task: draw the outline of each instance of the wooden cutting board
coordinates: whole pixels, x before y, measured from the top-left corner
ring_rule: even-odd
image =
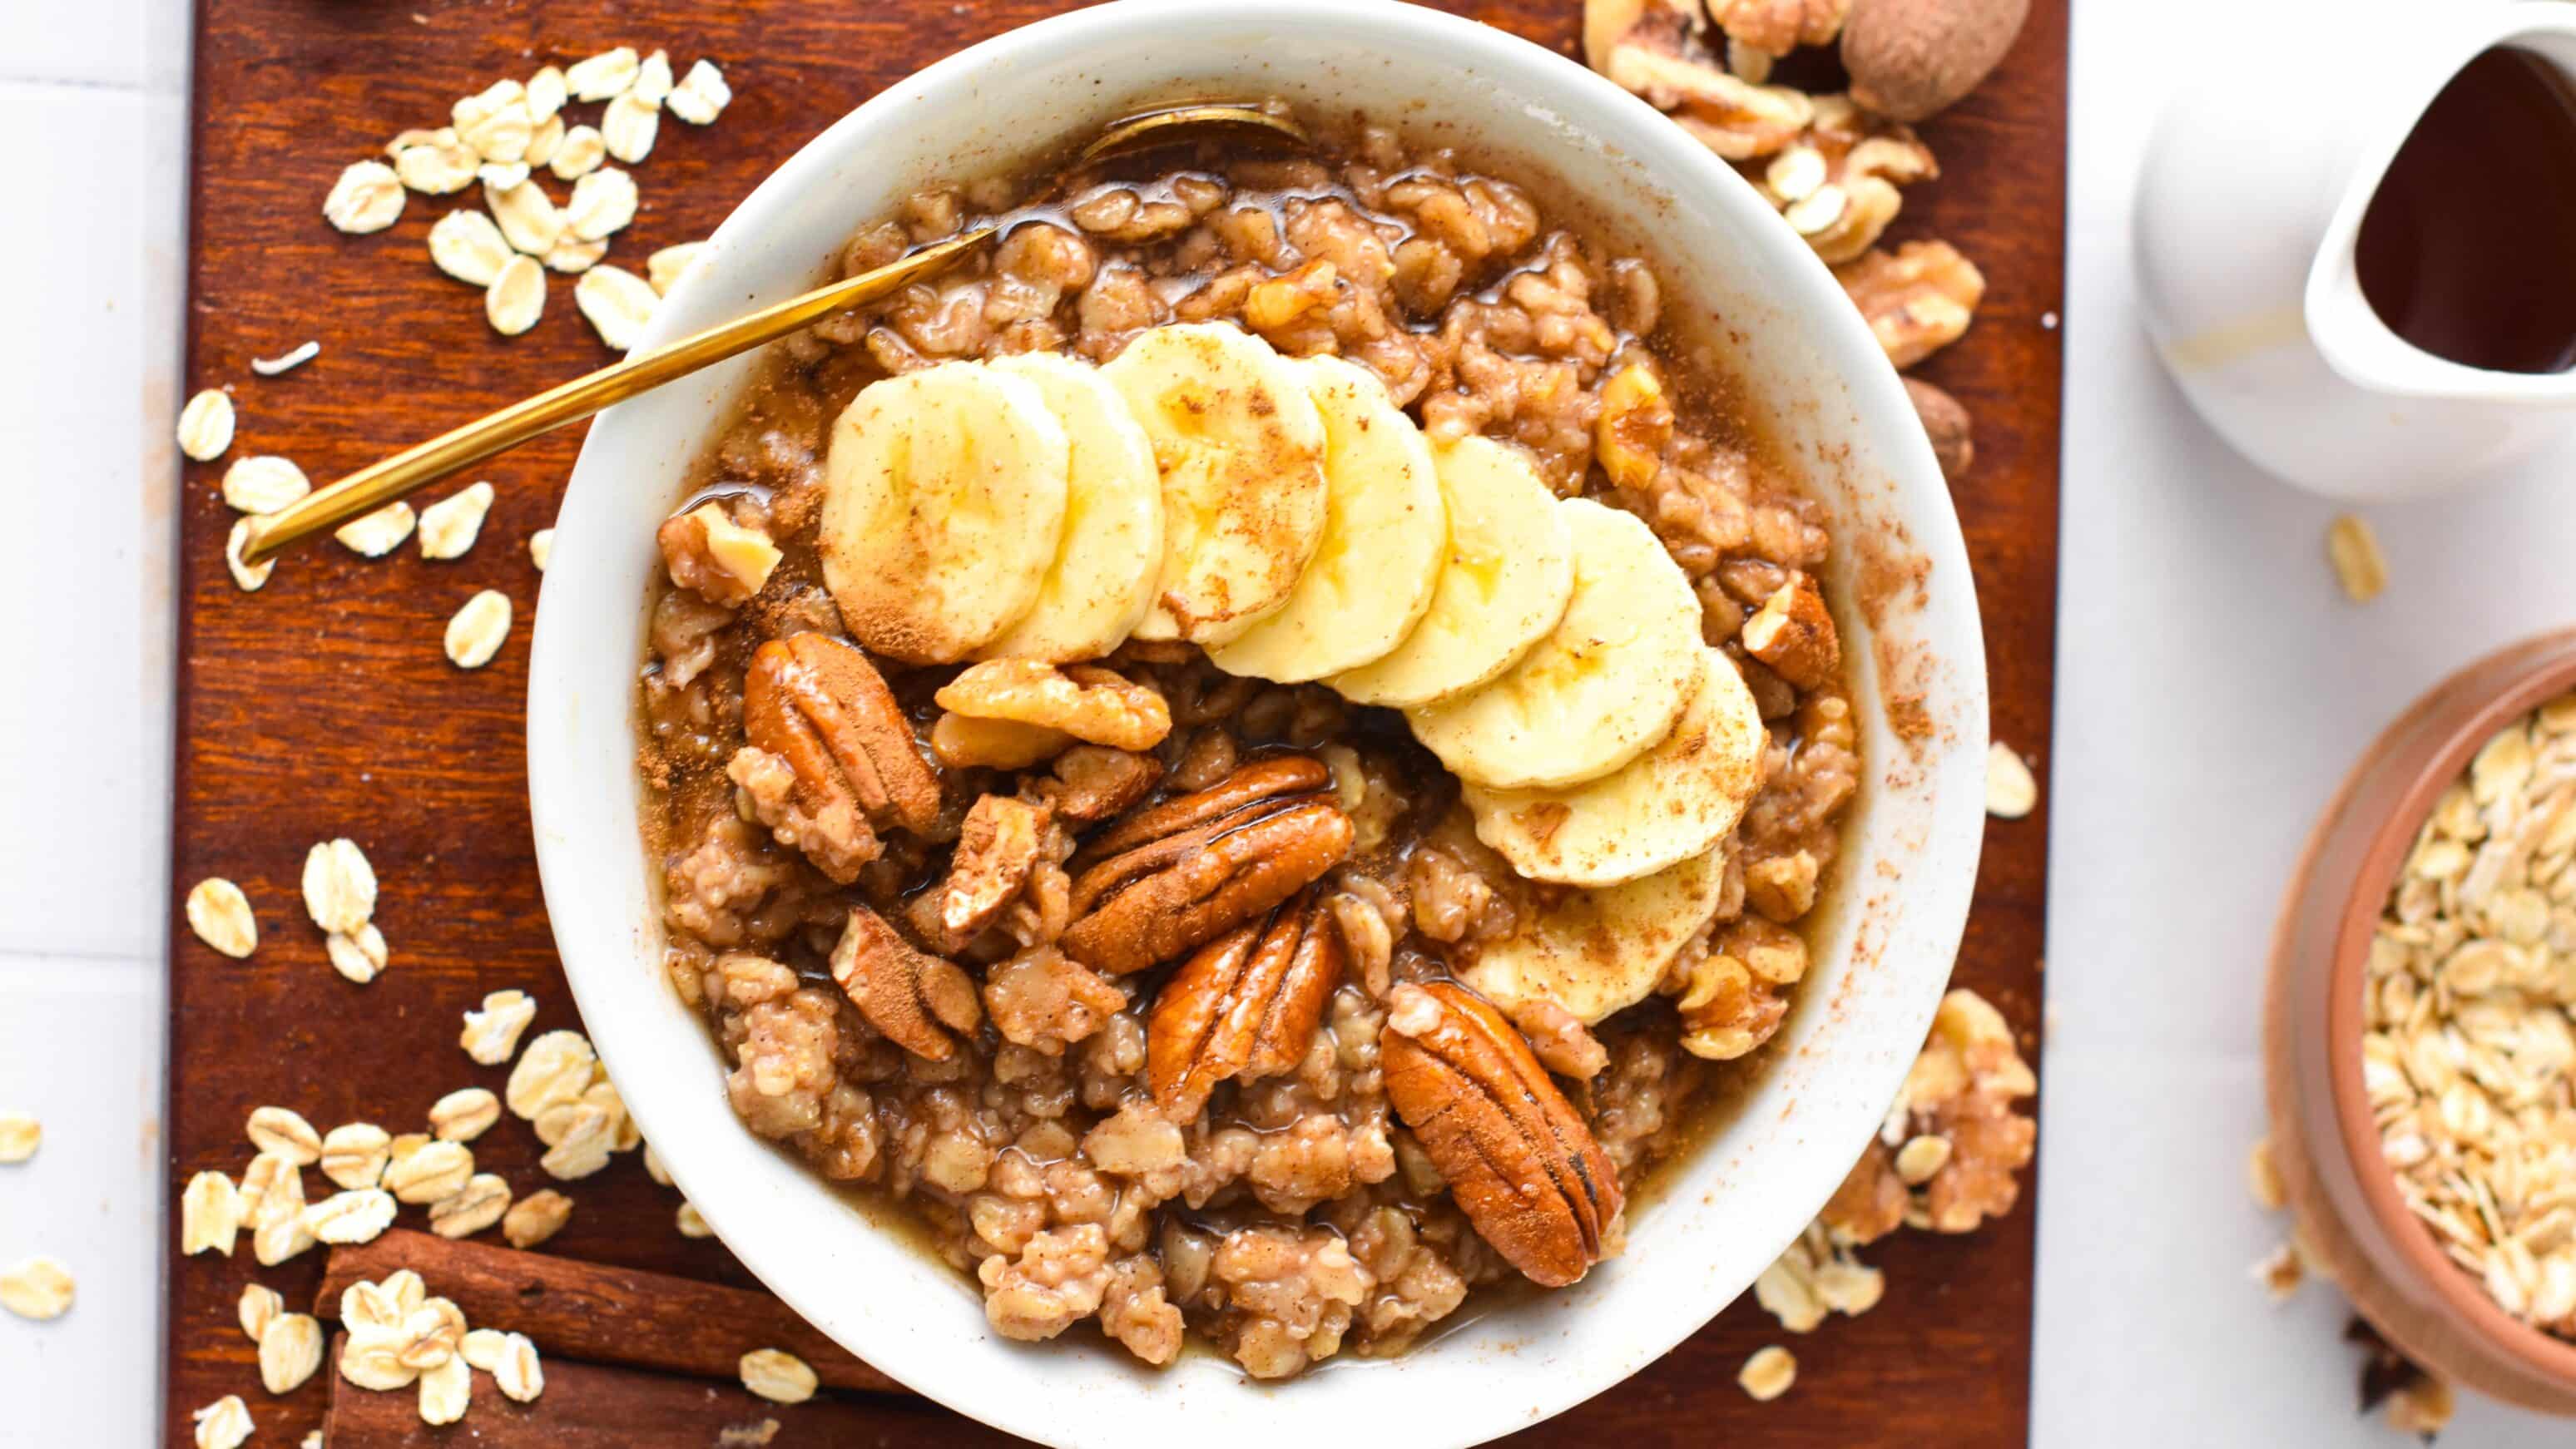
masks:
[[[493,989],[523,987],[541,1002],[536,1030],[577,1024],[542,911],[525,802],[522,709],[538,581],[525,541],[549,521],[581,436],[569,429],[477,470],[500,494],[476,549],[462,561],[425,563],[414,548],[372,563],[328,543],[289,556],[260,594],[238,592],[225,568],[221,465],[191,465],[173,540],[181,555],[170,1037],[168,1439],[186,1444],[191,1410],[234,1392],[251,1404],[260,1444],[291,1445],[321,1421],[322,1378],[281,1399],[263,1394],[234,1303],[253,1277],[309,1302],[324,1254],[259,1271],[250,1255],[176,1257],[175,1201],[192,1172],[245,1167],[244,1118],[263,1103],[295,1107],[321,1128],[361,1119],[406,1132],[450,1089],[503,1081],[458,1051],[459,1013]],[[477,294],[431,269],[422,238],[446,206],[416,197],[390,232],[343,237],[318,216],[333,178],[403,127],[440,125],[456,95],[623,42],[720,61],[738,97],[712,129],[668,124],[638,176],[643,208],[610,257],[638,271],[651,249],[705,235],[776,162],[870,95],[931,60],[1065,6],[1048,0],[490,0],[486,3],[202,0],[197,29],[188,385],[234,385],[241,420],[234,454],[282,453],[322,482],[428,434],[609,360],[558,278],[539,326],[507,343],[488,331]],[[2066,33],[2064,4],[2043,0],[2007,64],[1978,94],[1927,129],[1945,176],[1911,191],[1894,236],[1948,237],[1984,267],[1991,289],[1972,334],[1921,370],[1974,409],[1979,463],[1957,493],[1984,611],[1996,733],[2046,767],[2054,638]],[[1757,1406],[1733,1382],[1750,1351],[1788,1336],[1747,1298],[1653,1369],[1524,1437],[1528,1443],[1679,1442],[2006,1444],[2026,1438],[2034,1215],[2027,1198],[2012,1218],[1964,1240],[1905,1233],[1867,1253],[1889,1276],[1884,1305],[1795,1341],[1800,1377],[1785,1400]],[[1958,978],[1996,1000],[2037,1045],[2046,807],[2030,820],[1993,824]],[[570,1190],[578,1209],[547,1252],[752,1286],[721,1245],[674,1231],[675,1198],[629,1157]],[[363,990],[334,975],[299,901],[299,867],[309,844],[341,834],[362,842],[383,881],[377,918],[393,964]],[[234,878],[254,902],[264,940],[251,961],[216,956],[179,919],[185,886],[209,874]],[[442,656],[444,621],[486,586],[510,595],[519,621],[489,668],[462,674]],[[1579,0],[1483,0],[1449,7],[1574,54]],[[1002,1437],[919,1402],[877,1399],[882,1444],[982,1444]],[[480,1165],[527,1193],[545,1185],[530,1134],[512,1124],[474,1143]],[[248,366],[313,338],[319,360],[270,380]]]

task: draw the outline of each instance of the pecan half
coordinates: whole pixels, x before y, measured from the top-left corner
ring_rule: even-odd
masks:
[[[1157,965],[1260,916],[1327,872],[1347,854],[1353,837],[1352,821],[1333,802],[1329,768],[1311,757],[1283,756],[1244,766],[1216,786],[1136,812],[1110,827],[1074,857],[1071,909],[1075,918],[1059,944],[1073,960],[1113,975]]]
[[[1148,1023],[1148,1081],[1155,1101],[1174,1120],[1195,1118],[1218,1083],[1229,1078],[1248,1082],[1291,1070],[1306,1056],[1328,1002],[1345,972],[1346,952],[1340,929],[1311,888],[1262,923],[1243,926],[1200,949],[1170,977],[1155,1001]]]
[[[755,653],[744,685],[744,727],[751,744],[784,758],[794,771],[800,802],[810,814],[820,815],[837,802],[848,802],[870,819],[893,818],[909,829],[924,833],[935,825],[941,802],[939,784],[919,752],[911,726],[878,671],[857,647],[809,631],[763,643]]]
[[[1392,995],[1380,1044],[1385,1090],[1397,1114],[1414,1133],[1480,1235],[1531,1281],[1550,1287],[1575,1283],[1601,1258],[1624,1201],[1613,1165],[1516,1030],[1490,1004],[1451,982],[1399,985]]]
[[[871,1026],[901,1048],[931,1061],[946,1061],[956,1052],[956,1034],[972,1033],[982,1019],[974,982],[954,963],[911,947],[884,919],[865,907],[854,908],[829,963],[834,979]]]

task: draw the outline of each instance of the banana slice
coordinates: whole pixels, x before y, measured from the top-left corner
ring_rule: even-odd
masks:
[[[1129,636],[1151,606],[1163,556],[1161,489],[1151,443],[1118,394],[1089,364],[1061,354],[1037,352],[996,358],[990,368],[1033,384],[1068,436],[1071,450],[1066,507],[1058,549],[1030,610],[975,657],[1027,657],[1057,664],[1105,657]]]
[[[1184,639],[1210,647],[1231,641],[1284,606],[1321,539],[1326,513],[1323,424],[1298,372],[1262,340],[1225,324],[1203,323],[1161,327],[1142,333],[1101,370],[1149,436],[1160,471],[1164,527],[1164,552],[1153,606],[1134,634],[1148,640]]]
[[[1557,503],[1574,536],[1575,582],[1571,603],[1554,631],[1500,678],[1470,693],[1407,712],[1415,736],[1464,782],[1498,789],[1561,788],[1600,778],[1626,764],[1671,730],[1705,670],[1698,601],[1683,573],[1640,519],[1614,508],[1580,497]]]
[[[1336,357],[1293,360],[1324,423],[1327,508],[1321,544],[1281,610],[1209,654],[1216,666],[1231,673],[1290,683],[1312,680],[1375,661],[1397,648],[1430,606],[1446,552],[1447,524],[1430,448],[1417,426],[1397,408],[1374,373]]]
[[[1518,450],[1486,438],[1470,437],[1433,447],[1433,462],[1448,522],[1448,548],[1428,611],[1394,651],[1374,663],[1332,677],[1331,686],[1356,703],[1393,707],[1427,705],[1466,692],[1501,676],[1562,621],[1574,587],[1572,536],[1548,486]]]
[[[832,425],[819,543],[825,581],[853,636],[872,651],[915,663],[960,661],[997,637],[1033,605],[1056,553],[1068,489],[1071,444],[1035,384],[973,363],[953,362],[883,380],[863,389]]]
[[[1725,851],[1719,848],[1639,879],[1602,889],[1533,894],[1537,899],[1515,902],[1517,923],[1511,935],[1481,943],[1475,961],[1460,974],[1467,984],[1508,1012],[1532,1000],[1549,999],[1591,1025],[1646,998],[1685,943],[1715,915],[1725,889]]]
[[[1768,737],[1754,701],[1732,660],[1706,649],[1702,681],[1668,736],[1629,764],[1600,779],[1565,790],[1491,790],[1467,784],[1462,795],[1473,813],[1476,834],[1526,879],[1599,888],[1638,879],[1709,851],[1732,830],[1760,785]]]

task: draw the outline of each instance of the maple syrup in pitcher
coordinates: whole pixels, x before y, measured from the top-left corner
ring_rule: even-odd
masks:
[[[2528,51],[2498,46],[2463,66],[2431,103],[2378,184],[2360,227],[2355,258],[2360,289],[2372,308],[2395,333],[2425,352],[2477,369],[2528,374],[2564,372],[2576,363],[2576,92],[2558,70]]]

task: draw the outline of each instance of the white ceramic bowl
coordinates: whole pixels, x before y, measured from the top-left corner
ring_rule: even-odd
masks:
[[[1086,1328],[1044,1347],[1006,1343],[988,1330],[969,1282],[871,1223],[793,1160],[750,1136],[726,1105],[718,1050],[660,970],[659,871],[638,845],[640,797],[631,733],[657,525],[747,374],[742,360],[604,413],[591,430],[566,496],[536,629],[529,709],[531,801],[545,893],[561,956],[587,1025],[637,1119],[682,1188],[753,1273],[838,1342],[921,1393],[1006,1430],[1062,1447],[1221,1438],[1234,1449],[1396,1436],[1423,1449],[1476,1443],[1557,1413],[1651,1363],[1741,1293],[1828,1197],[1880,1120],[1924,1034],[1959,943],[1980,847],[1987,709],[1979,617],[1950,498],[1896,376],[1828,272],[1743,181],[1660,115],[1567,59],[1483,25],[1385,0],[1127,0],[1033,25],[965,51],[882,93],[791,157],[717,231],[707,260],[663,305],[644,342],[667,340],[815,284],[849,236],[926,182],[1005,170],[1124,111],[1183,94],[1286,97],[1326,115],[1361,110],[1435,140],[1469,141],[1554,197],[1646,244],[1672,308],[1709,316],[1758,413],[1834,514],[1835,576],[1868,764],[1838,898],[1779,1049],[1728,1123],[1630,1223],[1627,1251],[1574,1288],[1482,1316],[1387,1364],[1340,1363],[1276,1390],[1254,1387],[1212,1354],[1148,1372]],[[1890,727],[1890,700],[1921,726],[1908,741]]]

